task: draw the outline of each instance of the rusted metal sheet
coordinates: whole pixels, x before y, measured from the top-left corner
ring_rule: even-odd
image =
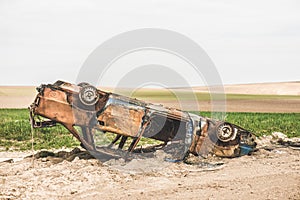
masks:
[[[43,85],[37,88],[38,92],[35,101],[31,104],[30,109],[31,123],[33,127],[38,128],[52,126],[59,123],[65,126],[83,145],[87,149],[91,151],[99,151],[95,142],[95,130],[106,132],[116,133],[116,137],[108,147],[112,147],[119,140],[121,140],[118,148],[122,149],[128,137],[133,139],[128,151],[133,151],[141,138],[144,137],[149,138],[163,142],[163,146],[170,146],[170,143],[175,145],[171,146],[178,149],[175,150],[180,152],[177,157],[183,158],[190,153],[197,155],[206,155],[210,153],[224,157],[234,157],[250,153],[256,146],[254,134],[242,128],[232,124],[207,118],[183,111],[158,105],[151,104],[138,100],[100,90],[86,83],[76,85],[60,81],[53,84]],[[44,121],[36,121],[36,116],[41,116],[49,120]],[[74,127],[80,127],[80,131]]]
[[[99,126],[100,129],[106,131],[112,132],[126,136],[133,137],[137,137],[142,123],[142,119],[145,113],[144,109],[138,108],[128,108],[124,105],[109,104],[109,105],[105,107],[104,111],[98,116]]]

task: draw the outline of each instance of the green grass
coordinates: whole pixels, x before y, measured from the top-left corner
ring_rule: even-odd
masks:
[[[31,149],[31,129],[29,121],[29,113],[27,109],[0,109],[0,148],[6,150],[10,149],[23,150],[27,150]],[[46,149],[67,147],[71,147],[78,146],[79,143],[63,126],[59,125],[51,128],[37,129],[34,130],[34,149]]]
[[[226,117],[225,121],[232,123],[251,131],[259,136],[272,134],[270,133],[274,132],[281,132],[285,134],[289,137],[300,137],[300,113],[239,113],[235,112],[233,113],[226,113]],[[212,114],[208,112],[192,112],[199,115],[210,117]]]
[[[233,123],[253,132],[260,136],[263,135],[268,135],[276,131],[285,133],[290,137],[300,137],[300,113],[226,113],[226,121]],[[27,150],[31,149],[31,130],[29,120],[29,113],[27,109],[0,109],[0,149],[5,150]],[[41,149],[50,149],[66,147],[74,147],[79,145],[79,143],[63,126],[59,125],[55,127],[40,129],[35,129],[34,134],[34,147],[36,150]],[[212,115],[208,112],[200,112],[200,115],[209,117]],[[142,143],[144,144],[148,142],[151,143],[156,141],[142,139]],[[113,135],[108,137],[113,139]],[[199,114],[199,112],[195,112],[193,113]]]

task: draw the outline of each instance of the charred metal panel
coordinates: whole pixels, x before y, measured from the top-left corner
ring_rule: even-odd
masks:
[[[150,123],[149,124],[146,128],[144,135],[144,137],[147,137],[155,139],[166,142],[171,141],[175,136],[178,132],[181,124],[181,120],[173,119],[167,116],[164,116],[156,112],[151,115],[149,119]]]

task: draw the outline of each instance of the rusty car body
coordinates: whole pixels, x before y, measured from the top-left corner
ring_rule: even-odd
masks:
[[[142,137],[151,139],[162,142],[160,145],[166,149],[175,149],[177,159],[183,159],[190,153],[204,156],[208,154],[224,157],[234,157],[251,153],[256,146],[254,134],[236,125],[227,122],[211,119],[187,112],[176,109],[153,104],[132,98],[100,90],[87,83],[81,83],[77,85],[61,81],[58,81],[53,84],[43,84],[37,88],[38,93],[34,101],[29,107],[30,111],[31,125],[35,128],[40,128],[53,126],[57,123],[61,124],[71,132],[82,144],[89,152],[102,152],[103,148],[98,145],[96,133],[97,131],[101,134],[111,133],[115,134],[115,137],[106,148],[123,149],[128,138],[131,138],[131,142],[128,146],[128,152],[134,152],[137,148],[138,143]],[[37,120],[38,115],[44,118],[41,120]]]

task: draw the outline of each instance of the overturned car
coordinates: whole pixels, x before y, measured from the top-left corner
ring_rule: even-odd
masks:
[[[126,150],[129,152],[142,152],[138,146],[141,138],[149,138],[149,140],[161,141],[160,145],[153,145],[152,151],[159,147],[171,155],[174,160],[182,160],[191,153],[195,155],[208,156],[206,155],[211,154],[222,157],[235,157],[251,153],[256,146],[254,134],[236,125],[230,123],[207,118],[191,113],[172,108],[165,107],[161,105],[156,105],[139,100],[108,92],[102,91],[87,83],[81,83],[77,85],[68,83],[62,81],[58,81],[53,84],[42,85],[37,88],[38,93],[34,101],[29,107],[30,111],[31,125],[35,128],[51,127],[59,123],[69,130],[81,143],[83,147],[93,154],[108,154],[113,156],[113,149],[121,150],[125,148],[129,138],[130,140]],[[103,136],[109,133],[114,135],[110,142],[103,145]]]

